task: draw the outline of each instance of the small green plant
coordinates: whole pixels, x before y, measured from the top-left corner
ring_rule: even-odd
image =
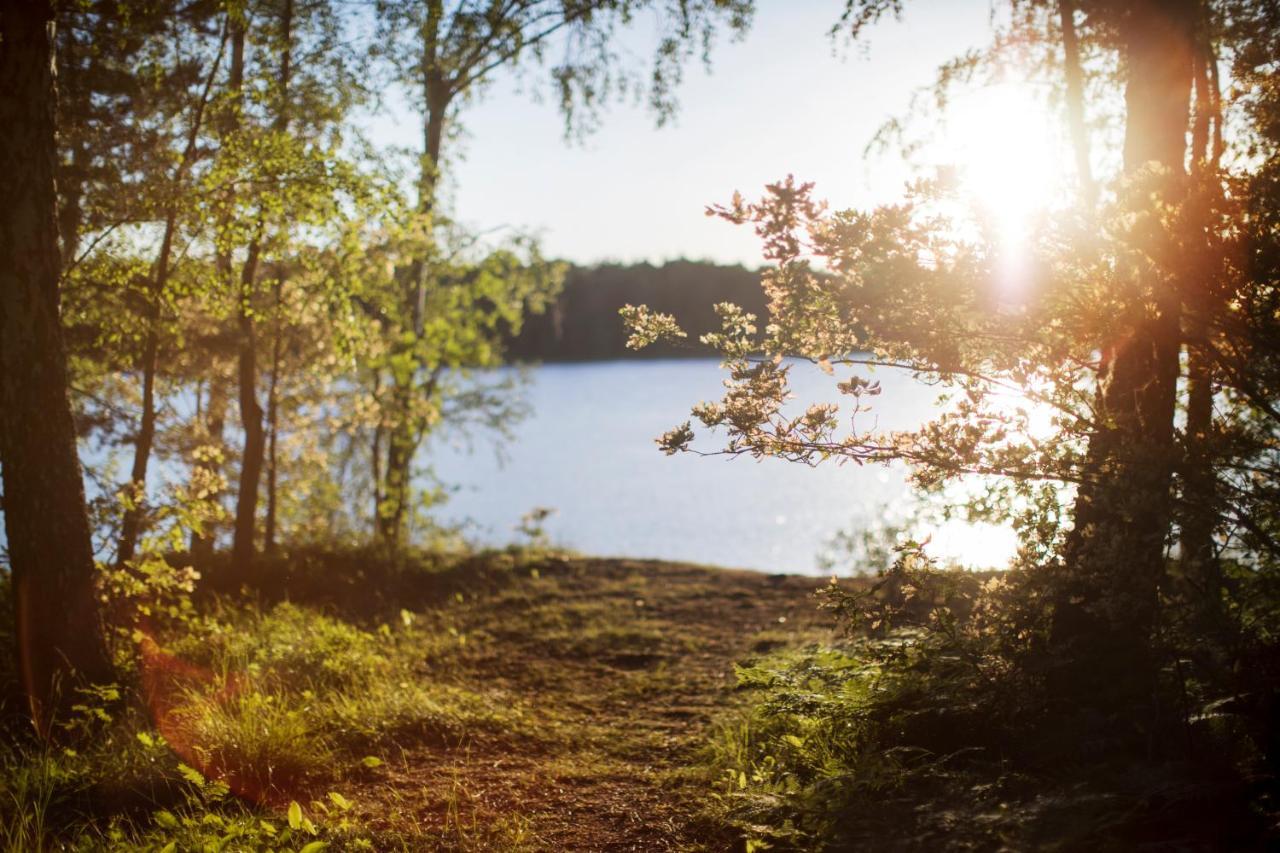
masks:
[[[545,527],[545,522],[556,512],[553,508],[537,506],[522,515],[519,523],[515,528],[518,533],[525,537],[530,548],[545,548],[550,546],[550,540]]]

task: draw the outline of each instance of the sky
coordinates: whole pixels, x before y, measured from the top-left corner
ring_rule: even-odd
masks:
[[[753,199],[766,184],[792,173],[799,180],[816,181],[816,193],[841,208],[894,200],[911,174],[895,153],[864,158],[864,148],[885,120],[904,113],[914,91],[932,82],[938,63],[989,40],[990,10],[987,0],[920,0],[908,4],[902,21],[884,20],[867,32],[862,45],[847,50],[827,36],[843,7],[843,0],[759,0],[751,31],[741,41],[719,38],[707,73],[699,63],[686,69],[677,120],[660,129],[643,105],[613,104],[605,111],[600,128],[580,143],[567,142],[555,104],[534,94],[547,77],[534,69],[521,78],[499,77],[480,102],[465,107],[460,119],[466,135],[454,146],[447,191],[455,217],[474,231],[514,230],[539,236],[545,254],[579,263],[663,261],[680,257],[759,266],[759,243],[749,229],[704,216],[707,204],[727,202],[736,189]],[[419,146],[419,119],[406,109],[393,108],[369,127],[378,145]],[[624,46],[643,64],[654,34],[639,21]]]

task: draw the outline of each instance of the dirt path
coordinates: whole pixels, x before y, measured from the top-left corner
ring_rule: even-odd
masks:
[[[714,720],[732,710],[733,662],[781,644],[822,638],[829,623],[811,595],[823,580],[644,561],[583,559],[553,562],[495,587],[467,592],[416,617],[434,628],[428,635],[458,637],[455,646],[425,649],[422,676],[485,690],[521,720],[516,733],[470,731],[453,741],[406,743],[365,781],[360,796],[362,819],[393,832],[418,849],[603,851],[730,850],[736,843],[699,816],[716,785],[689,770]]]

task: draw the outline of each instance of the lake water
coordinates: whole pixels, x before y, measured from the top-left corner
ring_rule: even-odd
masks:
[[[485,544],[503,544],[519,538],[514,529],[523,514],[538,506],[556,510],[543,526],[554,544],[597,555],[664,558],[762,570],[813,573],[821,570],[818,559],[836,532],[901,519],[917,508],[907,488],[902,467],[826,463],[815,468],[779,460],[662,454],[653,439],[686,419],[691,404],[721,397],[723,374],[714,360],[673,360],[544,365],[533,369],[525,392],[534,414],[519,425],[502,461],[483,443],[470,451],[437,440],[427,447],[425,457],[442,481],[457,485],[457,491],[436,514],[444,520],[467,521],[470,537]],[[1004,564],[1014,550],[1012,532],[989,526],[950,522],[917,530],[918,535],[933,535],[931,552],[975,567]],[[898,371],[874,373],[885,391],[872,401],[880,428],[908,428],[921,422],[934,410],[937,391]],[[804,363],[793,366],[792,385],[799,402],[841,402],[835,379]],[[714,438],[694,445],[705,450],[716,449]]]

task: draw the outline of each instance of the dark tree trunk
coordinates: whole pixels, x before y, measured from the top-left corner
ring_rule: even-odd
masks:
[[[264,549],[267,554],[275,553],[277,546],[277,511],[278,462],[277,449],[279,426],[279,383],[282,348],[281,316],[284,284],[282,273],[278,273],[274,288],[274,325],[272,341],[270,377],[268,393],[267,420],[268,441],[267,454],[267,501],[264,540]]]
[[[1213,370],[1209,356],[1192,342],[1188,366],[1188,391],[1186,437],[1187,452],[1180,535],[1180,556],[1183,576],[1191,582],[1203,615],[1209,623],[1217,622],[1221,592],[1222,580],[1214,543],[1214,532],[1217,525],[1219,503],[1212,461]],[[1193,322],[1193,334],[1204,335],[1203,323]]]
[[[1053,643],[1068,662],[1059,677],[1059,687],[1073,695],[1107,692],[1119,688],[1145,689],[1142,673],[1150,671],[1146,655],[1156,617],[1171,516],[1170,492],[1174,462],[1173,420],[1181,338],[1177,289],[1168,272],[1136,256],[1127,271],[1149,297],[1131,307],[1128,335],[1111,346],[1111,357],[1101,378],[1099,426],[1091,441],[1086,476],[1075,505],[1074,526],[1064,550],[1067,575],[1054,612]],[[1138,0],[1121,19],[1126,74],[1124,168],[1131,175],[1153,163],[1166,169],[1161,192],[1172,203],[1185,193],[1184,174],[1196,3]]]
[[[138,429],[134,441],[134,457],[127,491],[128,495],[117,549],[116,564],[122,566],[134,557],[137,541],[145,514],[146,484],[150,457],[154,442],[156,422],[155,387],[159,364],[159,324],[163,294],[168,283],[170,259],[176,223],[176,211],[171,209],[167,217],[161,246],[152,278],[141,367],[143,382],[142,408]]]
[[[1191,217],[1187,244],[1198,256],[1189,265],[1185,302],[1187,360],[1187,417],[1185,433],[1186,456],[1182,498],[1179,515],[1180,531],[1179,543],[1182,575],[1189,584],[1204,630],[1220,627],[1222,579],[1214,542],[1220,507],[1213,464],[1213,404],[1215,379],[1209,341],[1209,316],[1218,310],[1216,268],[1205,240],[1205,225]],[[1194,78],[1195,106],[1190,155],[1192,173],[1204,193],[1217,179],[1221,117],[1215,54],[1208,32],[1203,33],[1196,53]]]
[[[234,532],[233,559],[237,571],[243,578],[249,570],[256,551],[256,519],[259,489],[265,453],[265,432],[263,426],[263,412],[257,398],[256,387],[256,336],[252,318],[242,311],[239,320],[240,341],[239,346],[239,401],[242,423],[245,435]],[[256,275],[257,245],[250,247],[250,256],[245,265],[245,280],[250,280]]]
[[[0,4],[0,175],[0,331],[0,464],[3,468],[4,510],[14,594],[18,670],[38,731],[48,736],[52,721],[75,700],[75,684],[112,681],[113,673],[105,647],[94,585],[94,561],[72,414],[67,395],[67,370],[59,312],[60,257],[55,186],[55,92],[51,4],[37,0],[6,0]]]

